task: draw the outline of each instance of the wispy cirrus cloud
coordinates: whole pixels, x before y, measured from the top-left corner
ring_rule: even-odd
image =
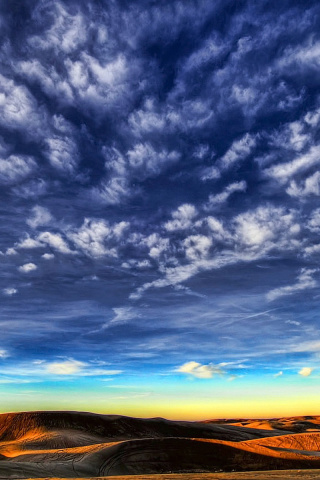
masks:
[[[291,285],[280,287],[276,289],[270,291],[267,295],[267,300],[271,301],[275,300],[284,296],[291,295],[298,293],[302,291],[314,288],[317,286],[317,281],[313,277],[318,271],[318,269],[302,269],[300,273],[297,278],[297,282]]]

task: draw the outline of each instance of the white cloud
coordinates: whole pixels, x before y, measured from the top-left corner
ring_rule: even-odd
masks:
[[[0,358],[3,359],[7,358],[9,356],[8,352],[4,349],[0,349]]]
[[[300,225],[295,221],[296,214],[292,211],[287,212],[285,209],[268,206],[263,206],[251,211],[238,215],[235,219],[235,234],[239,242],[249,249],[260,249],[261,253],[275,247],[282,248],[293,246],[297,246],[295,239],[300,232]]]
[[[72,375],[76,373],[79,373],[86,364],[82,362],[75,360],[71,359],[73,360],[69,360],[61,362],[54,362],[50,364],[46,365],[46,370],[47,368],[48,373],[58,375]]]
[[[100,185],[96,187],[92,190],[92,194],[94,198],[108,205],[116,205],[120,203],[120,202],[133,194],[131,189],[126,175],[124,176],[115,176],[107,180],[103,180]]]
[[[286,191],[290,196],[294,197],[303,198],[312,195],[320,196],[320,172],[315,172],[314,174],[305,179],[299,184],[294,180],[291,181]]]
[[[19,181],[26,179],[29,176],[35,171],[37,167],[36,163],[32,157],[20,155],[12,155],[5,159],[0,158],[0,183],[4,185],[12,185]]]
[[[250,155],[251,155],[255,147],[257,142],[257,138],[247,133],[240,140],[235,140],[225,154],[216,161],[215,165],[210,167],[204,168],[201,172],[200,178],[204,181],[217,179],[221,177],[221,174],[225,171],[229,169],[234,165],[246,159]],[[238,184],[239,188],[241,186],[245,189],[241,182],[235,182],[234,186]],[[221,203],[226,200],[223,199],[217,203]],[[242,192],[242,187],[238,190]],[[231,194],[232,190],[228,193]],[[228,198],[228,194],[226,198]]]
[[[48,209],[38,205],[32,208],[32,215],[28,220],[27,218],[27,223],[31,228],[36,229],[37,227],[46,225],[50,224],[53,220],[53,218],[51,214]]]
[[[69,247],[65,240],[64,240],[60,234],[56,234],[49,232],[42,232],[37,238],[37,240],[43,244],[48,246],[63,254],[70,254],[74,253]]]
[[[285,49],[281,58],[278,63],[280,67],[286,70],[291,67],[294,67],[297,71],[308,72],[308,68],[309,69],[314,72],[318,72],[319,67],[320,63],[319,61],[320,51],[320,43],[313,39],[313,36],[310,36],[309,40],[304,45],[300,45],[300,43],[298,47],[289,47]]]
[[[206,258],[209,254],[210,247],[212,246],[212,239],[206,236],[202,235],[192,235],[188,237],[183,241],[183,245],[185,248],[185,254],[187,258],[192,261],[201,259]]]
[[[207,224],[210,230],[210,232],[212,236],[215,240],[220,241],[227,242],[232,239],[230,232],[226,231],[221,221],[214,217],[210,216],[209,216],[204,219],[204,220]]]
[[[309,367],[304,367],[298,372],[300,376],[306,377],[310,376],[313,370],[313,368]]]
[[[149,256],[154,259],[158,259],[164,254],[169,251],[170,247],[170,243],[168,238],[162,238],[158,233],[154,233],[143,239],[137,237],[137,239],[133,238],[132,241],[135,244],[145,244],[149,249]]]
[[[38,139],[42,136],[44,128],[46,128],[47,120],[43,110],[37,103],[35,99],[26,87],[21,85],[16,84],[11,80],[0,75],[0,88],[3,93],[0,102],[0,123],[9,129],[21,131],[23,135],[28,135],[30,139]]]
[[[63,137],[59,136],[55,136],[46,140],[47,150],[46,148],[45,154],[52,166],[58,170],[70,174],[74,172],[79,160],[79,154],[78,149],[76,144],[72,138]]]
[[[217,374],[221,375],[225,373],[223,369],[219,366],[213,365],[214,364],[203,365],[195,361],[191,361],[186,363],[179,367],[176,371],[182,373],[187,374],[193,376],[197,378],[207,379],[212,377]]]
[[[310,231],[318,233],[320,233],[320,208],[319,208],[312,211],[309,221],[307,223],[307,227]]]
[[[42,255],[42,258],[46,260],[51,260],[56,256],[53,254],[46,253]]]
[[[192,224],[192,221],[197,214],[198,213],[196,209],[193,205],[189,204],[184,204],[179,206],[177,210],[172,213],[173,220],[171,220],[165,223],[164,228],[168,231],[184,230],[190,228]]]
[[[200,177],[203,181],[219,179],[221,176],[220,170],[216,167],[210,167],[203,169]]]
[[[274,378],[275,376],[276,378],[282,376],[283,375],[283,371],[279,371],[278,373],[274,374]]]
[[[227,42],[223,42],[215,32],[209,36],[210,37],[203,42],[200,47],[189,56],[185,61],[182,66],[181,70],[181,74],[188,76],[194,72],[204,68],[213,61],[217,61],[222,55],[228,51],[228,47]]]
[[[302,291],[308,289],[317,287],[317,281],[313,279],[313,275],[319,270],[317,269],[309,269],[303,268],[297,278],[297,282],[295,284],[278,288],[270,291],[267,295],[267,300],[271,301],[275,300],[283,296],[291,295]]]
[[[270,138],[272,146],[279,147],[283,149],[298,152],[305,148],[312,138],[307,132],[306,125],[302,120],[298,120],[287,124],[282,128],[281,128],[271,135]]]
[[[10,287],[3,289],[3,291],[4,295],[8,296],[12,296],[16,294],[19,291],[15,288]]]
[[[296,326],[300,326],[301,324],[300,322],[293,320],[286,320],[285,323]]]
[[[20,272],[27,273],[34,271],[38,268],[34,263],[28,263],[19,267],[18,269]]]
[[[39,241],[35,239],[30,237],[31,236],[26,236],[26,237],[17,244],[16,243],[16,248],[28,249],[32,249],[41,247],[43,245]]]
[[[165,150],[156,151],[149,143],[140,143],[135,145],[133,149],[128,151],[127,154],[129,166],[132,170],[132,173],[136,172],[140,179],[143,179],[157,175],[169,166],[177,162],[181,155],[176,151],[169,152]]]
[[[98,220],[86,218],[82,226],[78,229],[70,230],[67,234],[68,239],[74,243],[77,249],[80,249],[82,252],[91,257],[97,257],[106,256],[117,257],[117,248],[119,241],[123,236],[125,232],[129,227],[129,223],[124,221],[111,225],[106,220]]]
[[[231,167],[235,163],[239,161],[244,159],[251,154],[256,144],[256,139],[251,135],[247,133],[239,140],[234,141],[229,149],[223,156],[219,161],[219,163],[223,169],[227,169]]]
[[[120,307],[118,308],[113,308],[113,311],[115,315],[112,319],[107,325],[106,323],[106,327],[112,324],[113,325],[125,324],[126,323],[133,319],[140,317],[141,316],[130,307]]]
[[[163,274],[162,278],[146,283],[129,296],[132,300],[140,298],[145,291],[151,288],[161,288],[171,285],[176,285],[185,281],[203,271],[214,270],[240,262],[251,262],[267,255],[271,250],[294,249],[301,248],[301,242],[297,237],[300,232],[300,225],[296,222],[297,212],[271,206],[264,206],[244,213],[237,216],[229,222],[229,229],[225,228],[221,222],[213,217],[207,217],[194,223],[195,229],[202,229],[206,227],[210,229],[208,235],[198,234],[191,235],[174,243],[167,238],[161,252],[157,251],[162,238],[155,234],[148,237],[149,241],[153,238],[155,246],[151,247],[151,251],[156,250],[157,254],[153,258],[159,262],[159,271]],[[177,257],[176,251],[184,252],[186,263]],[[146,243],[146,239],[142,240],[139,236],[136,240],[142,243]],[[219,245],[219,249],[213,248]]]
[[[24,183],[13,188],[13,193],[19,197],[26,198],[37,198],[43,196],[47,192],[49,183],[45,181],[45,180],[41,178],[35,179],[29,179]]]
[[[11,256],[17,255],[17,251],[13,248],[11,247],[6,250],[6,255]]]
[[[62,3],[56,2],[47,7],[49,10],[50,16],[53,20],[48,28],[40,35],[33,35],[28,38],[28,44],[36,51],[42,50],[46,52],[47,51],[53,49],[58,53],[70,54],[83,46],[87,36],[87,30],[85,26],[85,19],[79,11],[75,11],[70,14]],[[38,22],[41,22],[41,18],[43,14],[41,7],[35,8],[34,15]]]
[[[73,375],[81,377],[96,376],[111,376],[120,374],[123,371],[119,370],[113,370],[109,369],[97,368],[95,362],[87,363],[83,362],[73,359],[70,359],[59,362],[45,363],[39,365],[40,370],[37,370],[37,372],[42,374],[44,366],[46,372],[52,375]]]
[[[227,186],[224,191],[219,194],[214,195],[210,195],[208,201],[204,206],[205,210],[210,210],[226,202],[231,195],[236,192],[242,192],[246,191],[247,185],[245,181],[241,181],[239,182],[235,182]]]
[[[318,340],[314,340],[312,341],[308,341],[300,342],[296,344],[293,344],[291,348],[290,347],[290,351],[295,352],[299,352],[316,353],[320,353],[320,341]]]
[[[276,165],[271,167],[264,170],[264,173],[268,176],[276,179],[279,183],[284,184],[288,182],[290,178],[298,173],[305,171],[316,165],[320,163],[320,146],[316,145],[318,146],[313,146],[305,153],[299,156],[291,161]]]

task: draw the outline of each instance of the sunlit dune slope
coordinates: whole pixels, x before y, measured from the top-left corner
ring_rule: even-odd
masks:
[[[164,438],[162,439],[145,439],[125,441],[111,446],[101,445],[101,448],[87,450],[67,449],[56,451],[25,454],[11,459],[0,462],[0,479],[5,473],[8,477],[20,474],[21,478],[48,476],[82,477],[97,476],[144,474],[172,472],[206,472],[238,470],[258,470],[320,467],[320,459],[300,457],[295,458],[277,457],[265,455],[261,451],[256,452],[223,443],[179,438]]]
[[[0,414],[0,442],[16,440],[24,438],[28,435],[39,436],[39,442],[43,433],[56,432],[52,437],[53,448],[57,447],[54,438],[61,434],[61,444],[71,442],[65,445],[70,447],[105,441],[114,441],[141,438],[151,438],[174,437],[231,439],[235,441],[264,437],[265,432],[258,429],[242,428],[226,424],[222,425],[209,423],[185,422],[174,422],[162,418],[142,419],[123,416],[109,415],[102,415],[79,412],[26,412],[20,413]],[[283,433],[275,431],[271,433],[276,435]],[[72,437],[69,436],[72,431]]]
[[[269,419],[217,419],[207,420],[201,423],[210,424],[219,424],[256,429],[273,430],[280,430],[295,433],[301,433],[307,431],[320,430],[320,416],[300,416],[296,417],[279,418]]]
[[[40,477],[46,478],[57,477],[83,478],[114,475],[131,475],[176,472],[203,472],[286,469],[304,468],[320,468],[320,432],[313,431],[320,425],[319,417],[302,417],[286,419],[256,420],[209,421],[200,423],[190,422],[174,422],[159,418],[151,419],[138,419],[129,417],[101,415],[73,412],[28,412],[24,413],[0,415],[0,479]],[[294,433],[303,429],[304,433]]]

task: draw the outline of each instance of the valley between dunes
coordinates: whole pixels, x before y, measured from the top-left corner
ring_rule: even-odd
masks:
[[[114,476],[118,477],[135,475],[135,480],[140,478],[158,480],[223,480],[243,479],[269,480],[297,478],[312,479],[320,477],[320,448],[320,417],[312,416],[262,420],[210,420],[202,422],[192,422],[170,421],[162,418],[142,419],[121,416],[74,412],[26,412],[0,415],[0,479],[50,479],[78,478],[95,479]]]

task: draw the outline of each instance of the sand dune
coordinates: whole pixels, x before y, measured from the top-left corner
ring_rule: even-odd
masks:
[[[226,471],[297,469],[320,468],[320,417],[301,417],[282,419],[260,420],[213,420],[202,422],[174,422],[159,418],[153,419],[139,419],[121,416],[113,416],[71,412],[29,412],[24,413],[0,415],[0,478],[4,479],[16,478],[94,478],[113,475],[144,475],[161,473],[214,472]]]
[[[280,471],[267,471],[242,472],[220,473],[212,473],[172,474],[167,474],[163,475],[159,474],[148,475],[122,476],[94,477],[88,477],[82,480],[295,480],[299,479],[308,480],[318,480],[320,476],[320,470],[284,470]],[[66,478],[58,478],[56,477],[49,480],[67,480]],[[48,477],[41,479],[37,478],[29,479],[30,480],[48,480]],[[75,480],[79,477],[75,477],[73,478],[68,478],[68,480]]]

